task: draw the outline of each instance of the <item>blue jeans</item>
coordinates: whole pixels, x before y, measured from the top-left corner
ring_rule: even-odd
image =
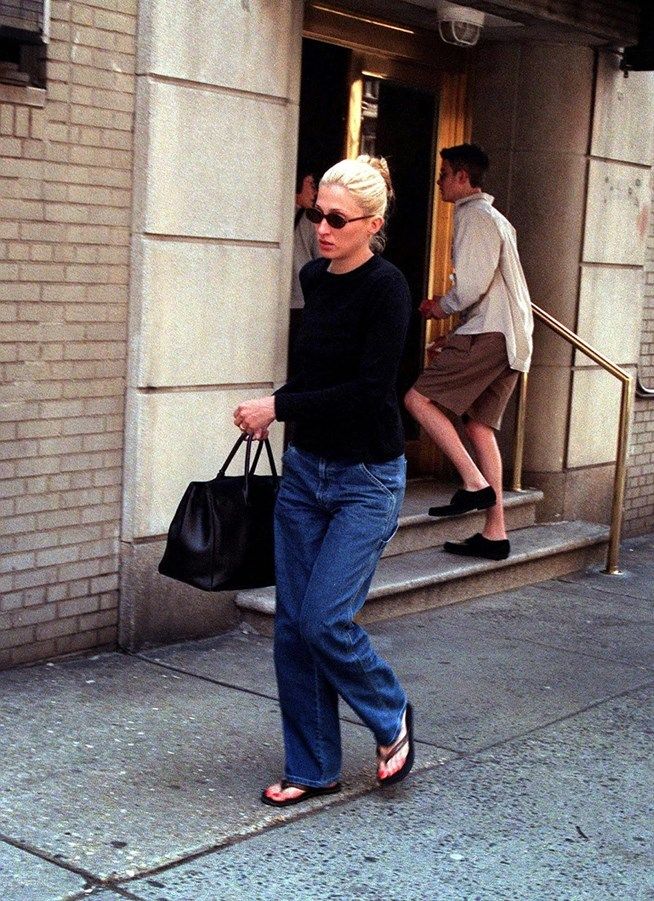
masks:
[[[378,744],[390,745],[399,734],[407,697],[389,665],[377,655],[366,632],[353,619],[364,603],[382,550],[395,532],[405,489],[406,462],[403,456],[381,464],[354,464],[323,459],[291,445],[283,457],[283,477],[275,509],[276,607],[274,655],[282,716],[286,760],[285,779],[315,788],[336,781],[340,777],[342,755],[337,701],[340,695],[372,731]]]

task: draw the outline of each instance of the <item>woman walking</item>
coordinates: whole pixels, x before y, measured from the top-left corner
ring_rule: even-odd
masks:
[[[381,552],[396,530],[406,479],[403,433],[395,385],[410,313],[409,286],[400,271],[377,254],[384,246],[383,229],[392,189],[385,160],[363,157],[338,163],[323,175],[314,208],[306,211],[307,218],[315,224],[322,258],[308,263],[299,274],[306,303],[297,345],[298,374],[272,396],[243,402],[234,413],[235,425],[257,438],[265,437],[273,419],[295,423],[294,440],[284,455],[282,481],[275,510],[276,608],[274,653],[285,745],[285,778],[262,791],[262,802],[281,808],[340,790],[341,746],[338,700],[341,696],[371,730],[377,741],[377,781],[384,786],[400,781],[409,773],[414,761],[413,711],[393,670],[376,653],[366,632],[353,619],[364,604]]]

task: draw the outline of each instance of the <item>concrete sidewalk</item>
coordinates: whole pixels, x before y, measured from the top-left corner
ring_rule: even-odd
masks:
[[[622,576],[608,577],[593,571],[376,625],[371,631],[379,649],[396,667],[415,707],[418,745],[415,776],[384,793],[374,786],[374,739],[344,706],[345,793],[280,813],[259,803],[260,789],[281,773],[282,754],[270,640],[245,631],[132,656],[114,653],[0,673],[0,900],[50,901],[81,898],[204,901],[276,899],[379,899],[439,901],[443,899],[630,899],[653,898],[651,704],[654,681],[654,536],[624,542]]]

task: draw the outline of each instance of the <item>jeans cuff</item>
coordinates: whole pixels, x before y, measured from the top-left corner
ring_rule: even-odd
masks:
[[[288,774],[284,774],[284,779],[294,784],[314,788],[322,788],[330,785],[335,782],[339,781],[340,777],[339,774],[335,774],[333,777],[318,781],[310,779],[306,779]]]

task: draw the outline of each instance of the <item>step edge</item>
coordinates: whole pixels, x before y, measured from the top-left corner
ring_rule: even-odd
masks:
[[[430,573],[404,580],[388,582],[371,588],[368,595],[367,602],[393,594],[399,594],[433,585],[446,583],[455,579],[493,572],[548,557],[561,552],[570,552],[608,542],[610,528],[601,524],[587,523],[593,527],[594,534],[580,535],[555,542],[543,548],[521,552],[501,561],[481,560],[469,563],[464,571],[452,572]],[[274,614],[275,610],[274,586],[267,586],[260,589],[249,589],[236,594],[235,603],[239,609],[262,613]],[[580,521],[564,521],[553,523],[540,523],[525,529],[572,524]],[[407,556],[420,553],[425,551],[408,552]]]
[[[463,520],[475,516],[486,511],[480,511],[474,510],[452,517],[432,517],[428,513],[400,514],[399,521],[399,527],[428,523],[434,525],[441,524],[451,519]],[[524,493],[512,492],[504,496],[504,508],[526,507],[540,503],[544,498],[543,492],[535,489],[526,489]]]

